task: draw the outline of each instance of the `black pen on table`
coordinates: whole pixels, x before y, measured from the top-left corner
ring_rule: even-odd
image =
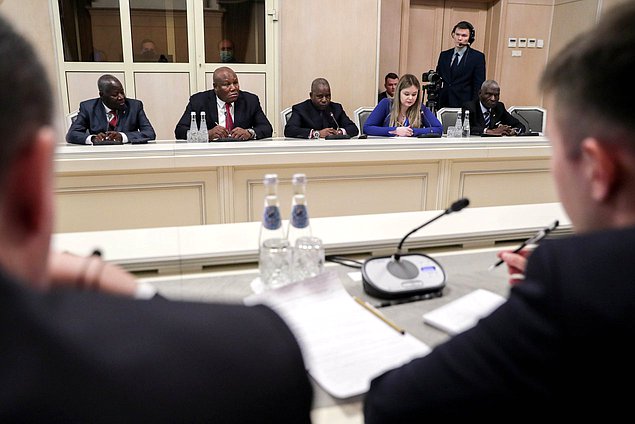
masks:
[[[540,230],[533,236],[526,240],[517,248],[510,253],[518,253],[524,248],[529,245],[537,243],[544,238],[559,225],[559,220],[555,220],[550,226]],[[500,258],[499,261],[489,267],[490,271],[496,268],[505,262]]]

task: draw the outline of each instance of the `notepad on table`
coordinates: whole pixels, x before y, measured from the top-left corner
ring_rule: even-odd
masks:
[[[460,333],[474,326],[482,318],[488,315],[507,300],[502,296],[487,290],[482,289],[478,289],[462,297],[423,315],[423,321],[428,324],[438,328],[452,335]]]
[[[263,303],[275,310],[289,326],[298,340],[309,373],[326,392],[337,398],[345,398],[365,393],[368,389],[373,378],[414,358],[429,353],[429,347],[411,335],[400,333],[363,307],[347,293],[335,272],[326,272],[315,277],[277,289],[262,292],[246,298],[244,303],[249,305]]]

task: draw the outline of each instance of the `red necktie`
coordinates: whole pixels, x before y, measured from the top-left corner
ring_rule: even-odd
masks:
[[[226,112],[226,128],[229,132],[230,131],[234,128],[234,125],[233,120],[231,114],[231,103],[227,103],[225,104]]]
[[[109,122],[109,128],[110,130],[114,130],[115,129],[118,122],[118,118],[117,111],[115,110],[111,110],[110,113],[112,116]]]

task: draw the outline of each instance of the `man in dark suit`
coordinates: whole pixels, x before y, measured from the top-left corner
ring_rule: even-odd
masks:
[[[236,73],[229,67],[220,67],[215,70],[213,76],[213,90],[209,90],[192,95],[186,108],[175,129],[175,135],[177,139],[186,139],[191,120],[191,112],[196,112],[197,125],[200,126],[200,115],[203,110],[206,114],[206,120],[208,128],[209,139],[232,138],[238,140],[244,140],[268,138],[272,136],[273,129],[262,109],[258,97],[252,93],[241,91]]]
[[[97,144],[101,143],[114,144],[152,140],[156,138],[155,132],[144,111],[142,101],[126,98],[122,84],[117,78],[111,75],[102,75],[98,80],[99,98],[84,101],[80,103],[79,111],[75,120],[71,125],[66,135],[67,142],[77,144]]]
[[[469,22],[461,21],[455,25],[452,31],[452,36],[455,47],[440,53],[436,70],[443,80],[443,86],[439,94],[438,108],[447,107],[459,108],[466,102],[475,99],[478,91],[485,78],[485,57],[482,52],[472,49],[470,45],[474,42],[475,32],[473,27]]]
[[[399,81],[399,76],[392,72],[385,75],[385,84],[384,82],[385,91],[379,93],[377,102],[379,103],[382,99],[387,98],[393,98],[395,93],[396,88]]]
[[[529,257],[524,280],[512,285],[507,302],[471,329],[438,346],[429,354],[374,379],[365,399],[365,423],[459,422],[467,420],[508,421],[512,416],[523,422],[536,422],[541,420],[575,422],[619,422],[632,411],[632,391],[623,387],[635,379],[634,351],[627,343],[635,337],[635,266],[632,259],[635,242],[635,122],[631,117],[632,90],[626,85],[635,67],[635,55],[629,53],[635,41],[635,2],[625,2],[601,18],[598,26],[573,41],[548,65],[542,81],[549,116],[547,129],[552,145],[552,174],[562,203],[578,234],[572,237],[544,241]],[[524,268],[522,256],[508,252],[501,255],[510,267]],[[603,89],[604,96],[588,96],[599,87]]]
[[[301,352],[293,335],[281,318],[265,306],[248,307],[239,305],[140,300],[71,288],[50,288],[47,261],[53,223],[53,161],[57,137],[51,125],[54,104],[44,70],[30,45],[0,17],[0,79],[11,88],[11,96],[0,99],[2,141],[0,148],[0,359],[0,422],[117,422],[309,423],[312,389],[306,373]]]
[[[328,136],[346,136],[350,137],[358,135],[359,131],[355,123],[351,121],[343,109],[342,105],[331,101],[331,95],[330,86],[327,80],[323,78],[316,78],[311,85],[310,98],[292,107],[292,113],[284,129],[284,136],[289,137],[311,139],[324,138]]]
[[[479,135],[481,134],[507,136],[513,136],[525,132],[525,126],[507,111],[504,104],[499,101],[500,97],[500,88],[497,82],[493,80],[486,80],[481,86],[478,99],[464,103],[462,111],[469,111],[470,127],[471,134]]]

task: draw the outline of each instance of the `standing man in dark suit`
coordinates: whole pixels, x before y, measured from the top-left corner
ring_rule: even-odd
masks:
[[[399,81],[399,77],[396,73],[390,72],[385,77],[385,84],[384,82],[385,91],[379,93],[377,102],[379,103],[382,99],[387,98],[393,98],[396,90],[397,85]]]
[[[238,140],[246,140],[267,138],[272,136],[273,129],[262,109],[258,97],[252,93],[241,91],[237,75],[230,67],[220,67],[215,70],[213,76],[213,90],[209,90],[192,95],[184,112],[175,129],[175,135],[177,139],[186,139],[187,132],[190,128],[191,112],[196,112],[197,125],[200,125],[200,113],[205,110],[208,130],[210,140],[222,138],[232,138]]]
[[[461,21],[455,25],[452,31],[452,36],[455,47],[440,53],[436,71],[443,78],[443,86],[439,94],[438,108],[447,107],[459,108],[466,102],[475,99],[480,88],[485,79],[485,57],[483,53],[470,47],[475,41],[475,29],[469,22]]]
[[[285,127],[284,133],[286,137],[290,137],[310,139],[324,138],[331,135],[344,135],[352,137],[357,135],[360,132],[355,123],[351,121],[343,109],[342,105],[331,101],[331,95],[330,86],[327,80],[323,78],[316,78],[311,85],[310,98],[301,103],[297,104],[292,107],[292,113]]]
[[[68,130],[66,137],[67,142],[77,144],[98,144],[103,141],[109,144],[154,140],[156,137],[155,132],[144,111],[142,101],[126,98],[122,84],[115,76],[106,74],[101,76],[98,81],[99,98],[84,101],[80,103],[78,115]]]
[[[539,422],[545,417],[554,422],[619,422],[632,413],[632,391],[623,387],[635,379],[634,351],[628,344],[635,336],[635,265],[632,260],[635,243],[635,121],[631,118],[632,89],[627,83],[635,66],[632,47],[635,43],[635,2],[625,2],[601,18],[599,25],[577,38],[549,63],[539,86],[545,90],[546,107],[549,111],[547,130],[552,146],[551,171],[560,200],[576,231],[575,236],[544,241],[529,257],[524,279],[511,287],[507,301],[475,326],[433,349],[429,354],[376,378],[365,398],[366,424],[385,423],[490,421],[499,422],[514,417],[523,422]],[[508,252],[501,255],[504,261],[519,268],[522,256]],[[603,96],[588,96],[602,86]]]
[[[513,136],[525,132],[525,126],[507,111],[504,104],[499,101],[500,97],[500,88],[497,82],[493,80],[486,80],[481,86],[478,99],[463,104],[463,115],[466,110],[469,111],[470,125],[471,134],[477,135],[482,134],[508,136]]]
[[[54,104],[45,71],[28,43],[0,17],[0,80],[11,89],[11,95],[0,99],[2,142],[0,146],[0,357],[1,386],[0,391],[0,422],[54,422],[75,423],[101,422],[162,423],[189,422],[238,423],[309,423],[312,392],[298,344],[282,319],[267,307],[154,300],[138,300],[70,287],[51,289],[47,261],[53,224],[53,161],[57,137],[51,123]],[[82,272],[102,272],[88,266]]]

